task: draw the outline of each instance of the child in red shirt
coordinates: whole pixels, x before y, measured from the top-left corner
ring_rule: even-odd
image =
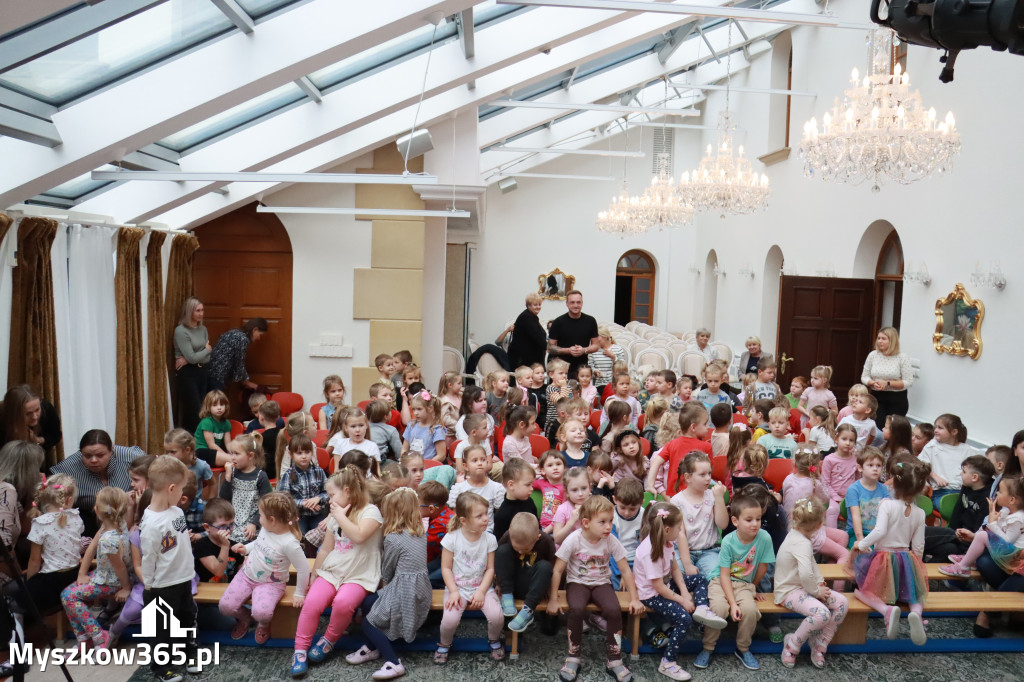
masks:
[[[684,404],[679,416],[679,421],[682,431],[682,435],[666,444],[662,450],[651,458],[650,467],[645,485],[649,492],[655,493],[655,481],[658,472],[667,460],[669,463],[666,495],[671,496],[678,492],[677,487],[681,481],[678,472],[679,464],[690,451],[702,451],[710,457],[712,453],[712,446],[704,439],[707,435],[708,412],[702,403],[692,401]]]
[[[450,520],[454,515],[454,511],[447,506],[449,492],[445,486],[437,481],[423,481],[417,490],[420,501],[420,508],[427,534],[427,567],[433,589],[444,589],[444,583],[441,571],[441,541],[447,533]]]

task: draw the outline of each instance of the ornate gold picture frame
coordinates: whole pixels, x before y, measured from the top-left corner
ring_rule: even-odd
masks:
[[[538,293],[543,299],[550,300],[564,300],[567,293],[575,288],[575,276],[566,274],[557,268],[548,273],[543,273],[538,276],[538,280],[539,288]]]
[[[937,353],[946,353],[958,356],[968,356],[975,360],[980,357],[982,350],[981,328],[984,316],[984,305],[980,300],[972,299],[966,291],[962,283],[957,283],[951,293],[943,299],[937,299],[935,313],[937,322],[933,338],[933,345]]]

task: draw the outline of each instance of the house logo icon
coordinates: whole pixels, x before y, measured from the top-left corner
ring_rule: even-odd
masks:
[[[168,604],[162,598],[158,597],[144,607],[141,613],[141,632],[133,637],[156,637],[158,632],[162,631],[168,633],[171,638],[188,638],[195,639],[197,628],[182,628],[179,621]]]

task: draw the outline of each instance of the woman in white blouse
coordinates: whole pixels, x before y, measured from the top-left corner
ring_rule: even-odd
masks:
[[[884,428],[886,417],[893,414],[904,416],[908,413],[909,407],[907,389],[913,384],[913,370],[909,356],[900,352],[898,331],[891,327],[884,327],[878,333],[874,350],[867,356],[862,374],[861,380],[878,402],[878,407],[875,419],[879,429]]]

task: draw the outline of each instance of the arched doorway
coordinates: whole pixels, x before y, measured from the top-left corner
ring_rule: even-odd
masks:
[[[899,330],[901,319],[904,262],[902,246],[898,234],[894,229],[888,236],[880,249],[875,272],[875,307],[874,328],[876,332],[883,327],[891,326]]]
[[[653,314],[655,271],[654,259],[643,250],[630,250],[621,256],[617,263],[614,314],[614,323],[624,325],[633,320],[653,325]]]
[[[193,268],[195,293],[205,305],[205,321],[212,344],[225,331],[238,327],[251,318],[262,317],[268,321],[268,332],[260,341],[249,347],[246,365],[252,381],[274,390],[291,390],[292,305],[292,246],[286,230],[275,214],[256,213],[255,203],[207,222],[194,230],[201,246],[195,256]],[[244,395],[239,384],[228,385],[233,418],[252,418],[246,406],[248,391]]]
[[[761,326],[760,338],[764,349],[775,354],[778,345],[777,340],[779,324],[779,308],[781,276],[783,265],[783,253],[778,245],[773,245],[769,250],[766,256],[763,270]]]
[[[718,263],[716,250],[712,249],[707,256],[704,271],[704,297],[702,315],[698,326],[708,328],[712,333],[712,338],[714,338],[717,302]]]

